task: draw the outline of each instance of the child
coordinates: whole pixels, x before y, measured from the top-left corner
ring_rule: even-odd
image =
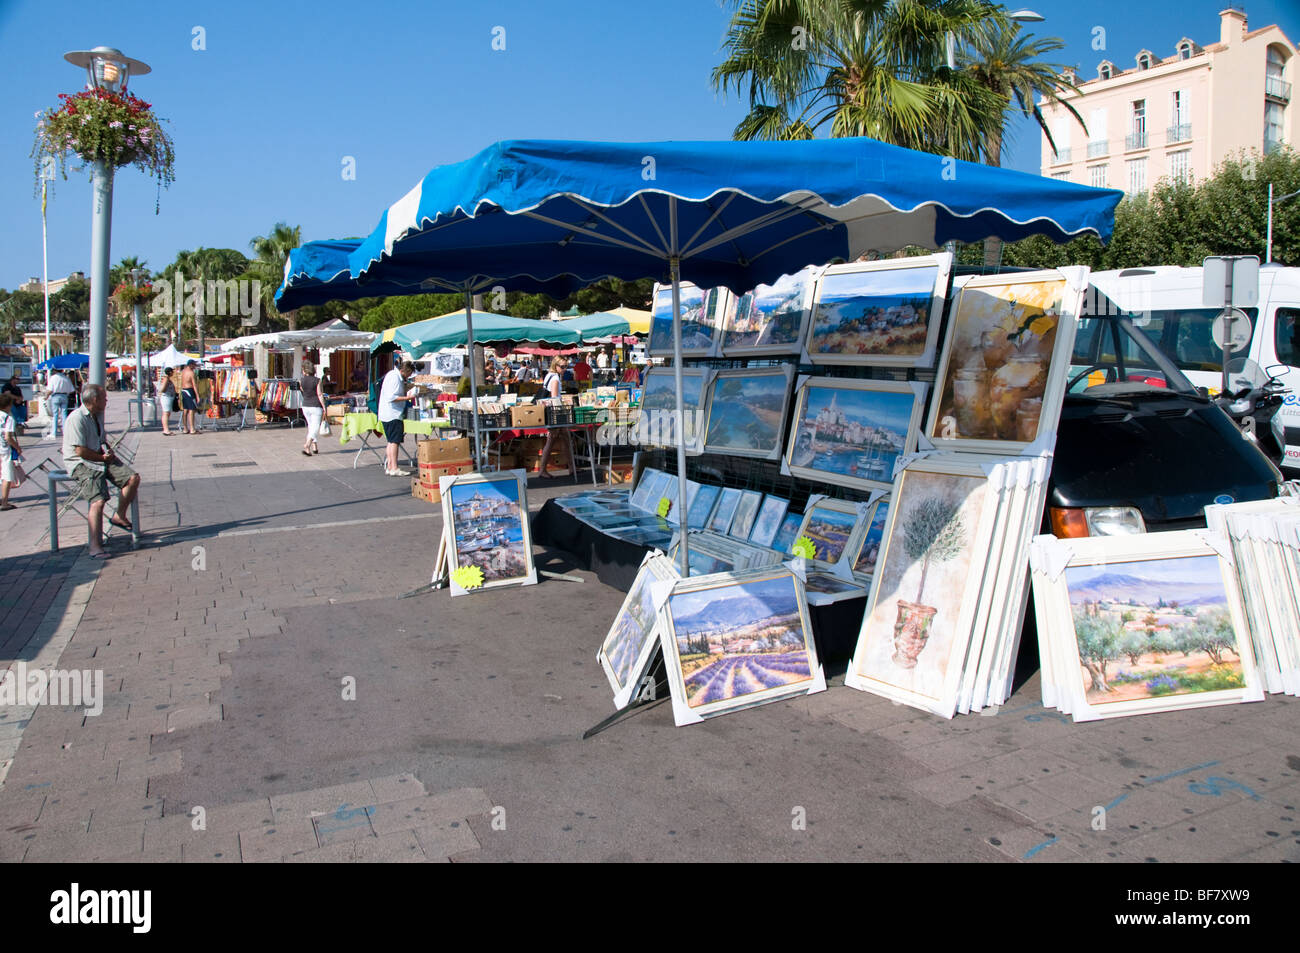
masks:
[[[21,449],[16,437],[15,422],[12,412],[13,398],[11,394],[0,392],[0,512],[15,509],[8,499],[11,487],[17,485],[16,466],[23,459]]]

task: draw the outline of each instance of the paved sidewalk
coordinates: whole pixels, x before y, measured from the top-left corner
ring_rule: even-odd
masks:
[[[104,673],[103,713],[52,705],[0,713],[0,738],[18,746],[0,792],[0,860],[622,860],[1299,861],[1300,701],[1272,695],[1262,703],[1076,725],[1040,705],[1036,674],[995,714],[944,721],[844,687],[837,676],[826,693],[675,729],[667,704],[641,710],[585,742],[580,734],[612,712],[609,689],[593,657],[624,595],[581,573],[582,584],[556,581],[452,599],[445,591],[397,600],[429,579],[441,521],[436,507],[409,497],[409,481],[388,478],[328,440],[310,460],[300,455],[301,430],[140,437],[141,513],[150,544],[100,563],[23,546],[45,518],[43,504],[6,514],[20,518],[0,542],[0,569],[27,586],[3,607],[31,635],[6,636],[3,666],[22,658]],[[63,537],[84,547],[84,522],[69,521]],[[532,506],[571,487],[529,491]],[[566,569],[563,554],[538,553],[545,566]]]

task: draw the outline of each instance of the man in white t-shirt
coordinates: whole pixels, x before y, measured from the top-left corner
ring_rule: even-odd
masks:
[[[406,476],[410,473],[398,467],[398,449],[404,439],[404,420],[405,404],[414,399],[416,394],[406,392],[406,383],[416,369],[412,362],[406,361],[390,370],[383,379],[378,400],[378,419],[382,423],[387,443],[385,472],[389,476]]]
[[[47,382],[50,395],[50,406],[51,428],[47,435],[57,438],[68,412],[70,396],[74,393],[75,389],[70,379],[58,370],[53,370],[50,375]]]

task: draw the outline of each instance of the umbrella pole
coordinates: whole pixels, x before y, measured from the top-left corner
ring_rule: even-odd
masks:
[[[473,421],[473,438],[475,471],[481,470],[482,462],[480,428],[476,379],[476,365],[474,351],[472,320],[472,295],[467,286],[465,293],[467,352],[471,390]]]
[[[679,497],[678,501],[680,533],[679,553],[681,577],[689,577],[689,555],[687,509],[687,481],[684,436],[683,378],[682,369],[681,338],[680,277],[680,259],[677,254],[678,240],[676,199],[669,198],[671,255],[670,268],[672,287],[674,364],[676,411],[676,442]]]

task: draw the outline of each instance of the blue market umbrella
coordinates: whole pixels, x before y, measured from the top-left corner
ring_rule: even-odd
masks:
[[[904,149],[858,138],[780,142],[623,142],[503,141],[462,162],[435,169],[381,216],[378,225],[349,256],[353,298],[368,294],[367,287],[406,287],[412,293],[445,287],[470,294],[494,287],[565,295],[608,276],[629,280],[651,276],[672,282],[678,420],[681,416],[680,281],[743,292],[810,265],[913,245],[937,247],[950,240],[968,242],[994,236],[1008,242],[1041,233],[1060,243],[1087,233],[1108,240],[1121,193]],[[678,471],[685,476],[685,453],[678,426]],[[686,511],[686,483],[681,479],[679,506]],[[686,575],[688,553],[684,539],[680,558]]]
[[[42,370],[59,369],[57,370],[77,370],[89,366],[90,359],[88,354],[70,353],[55,356],[37,364],[35,369]]]

